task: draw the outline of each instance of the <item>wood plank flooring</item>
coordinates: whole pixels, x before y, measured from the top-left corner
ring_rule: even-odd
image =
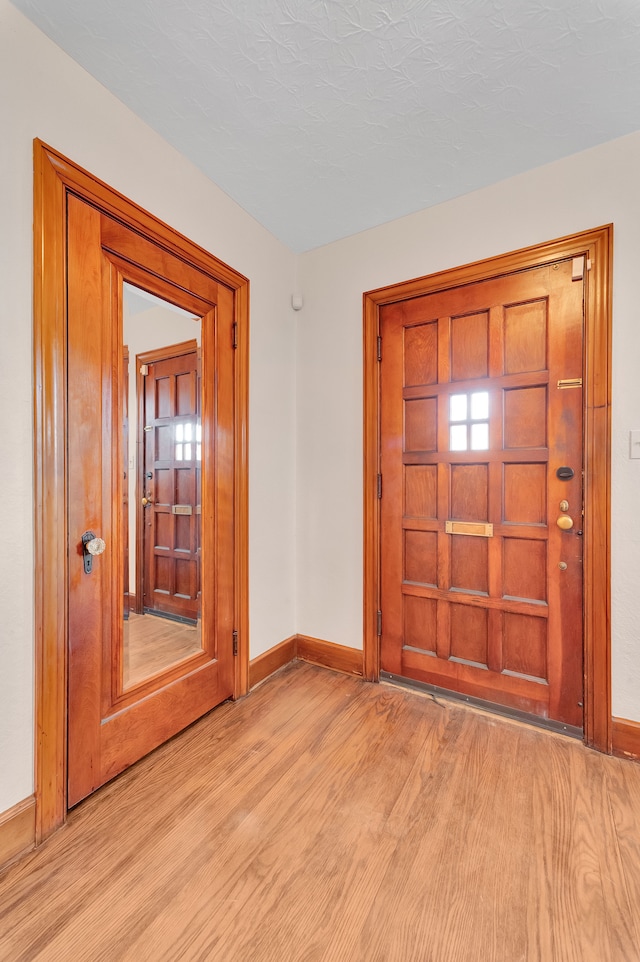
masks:
[[[124,624],[123,647],[123,685],[125,690],[130,687],[190,656],[201,651],[201,623],[194,625],[184,624],[150,613],[142,615],[131,612]]]
[[[0,877],[0,957],[3,961],[126,962],[440,962],[638,962],[640,958],[640,764],[591,753],[578,742],[407,691],[375,685],[299,662],[282,669],[242,701],[224,704],[72,811],[66,827],[35,853]]]

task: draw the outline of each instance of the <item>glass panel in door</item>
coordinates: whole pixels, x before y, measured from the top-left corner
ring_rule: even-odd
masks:
[[[123,286],[123,361],[125,365],[124,434],[125,461],[123,494],[124,562],[124,621],[121,688],[125,691],[202,651],[201,608],[200,601],[201,435],[200,318],[126,282]]]

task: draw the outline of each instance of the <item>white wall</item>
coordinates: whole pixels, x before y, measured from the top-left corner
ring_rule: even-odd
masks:
[[[362,292],[612,222],[615,226],[612,480],[613,714],[640,721],[640,460],[629,461],[628,430],[640,427],[640,327],[637,310],[640,263],[640,137],[637,133],[439,206],[362,233],[301,256],[298,281],[306,303],[298,318],[298,551],[298,632],[356,647],[362,646]]]
[[[5,0],[0,0],[0,170],[0,320],[3,348],[0,357],[0,432],[3,464],[0,503],[0,813],[33,791],[33,676],[32,323],[32,139],[38,136],[249,277],[251,282],[250,463],[250,579],[251,656],[255,656],[295,632],[294,528],[295,316],[289,306],[296,260],[292,254],[180,155],[56,47]]]

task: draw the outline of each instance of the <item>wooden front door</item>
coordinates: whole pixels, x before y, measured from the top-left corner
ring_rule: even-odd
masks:
[[[232,292],[206,273],[89,204],[71,195],[68,200],[68,320],[67,343],[68,371],[67,420],[68,442],[68,803],[69,807],[229,696],[234,692],[235,545],[234,540],[234,305]],[[127,459],[123,449],[126,373],[122,364],[122,301],[125,281],[200,318],[203,362],[202,391],[202,578],[207,587],[202,599],[202,629],[187,653],[146,675],[132,677],[125,672],[124,617],[124,538],[122,512]],[[176,535],[168,553],[173,552],[172,585],[172,595],[197,596],[197,545],[187,525],[187,533]],[[174,397],[188,396],[188,417],[193,420],[199,412],[195,396],[198,364],[191,355],[183,372],[173,368]],[[173,483],[181,501],[195,507],[200,501],[191,461],[183,456],[190,463],[187,495],[173,471]],[[106,545],[104,552],[88,559],[82,546],[85,538],[95,545],[100,538]],[[155,411],[155,441],[158,445],[164,411],[162,399]],[[175,574],[184,539],[187,574]],[[171,473],[161,456],[155,460],[157,471]],[[187,408],[171,412],[184,425]],[[160,497],[168,480],[159,481]]]
[[[381,360],[381,670],[574,726],[582,726],[582,459],[583,279],[575,263],[565,260],[404,300],[380,307]]]
[[[200,364],[197,344],[174,345],[157,352],[137,356],[141,382],[142,415],[139,435],[142,439],[141,489],[143,549],[142,579],[143,611],[168,615],[187,621],[197,622],[200,597],[200,483],[202,447],[200,411]]]

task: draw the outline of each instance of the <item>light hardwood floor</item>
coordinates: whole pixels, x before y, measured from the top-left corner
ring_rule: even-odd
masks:
[[[590,753],[580,743],[406,691],[375,685],[299,662],[285,667],[239,703],[226,703],[80,805],[64,829],[0,880],[0,960],[13,960],[265,962],[636,962],[640,959],[640,764]]]
[[[184,624],[149,613],[142,615],[131,612],[124,624],[123,653],[123,684],[125,689],[132,686],[201,650],[201,623],[194,625]]]

